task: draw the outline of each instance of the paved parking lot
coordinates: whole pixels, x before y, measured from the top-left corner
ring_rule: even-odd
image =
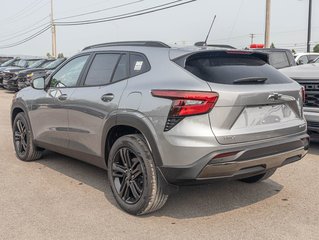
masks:
[[[30,163],[21,162],[15,156],[12,143],[9,115],[10,104],[13,94],[0,88],[0,239],[146,239],[277,239],[319,239],[319,144],[313,144],[307,157],[299,162],[280,169],[271,179],[259,184],[250,185],[239,182],[226,182],[203,186],[182,187],[178,193],[171,196],[164,208],[156,213],[141,217],[133,217],[123,212],[117,207],[108,185],[105,171],[89,165],[54,153],[48,152],[42,160]]]

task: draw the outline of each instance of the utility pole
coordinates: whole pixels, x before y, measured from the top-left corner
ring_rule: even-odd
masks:
[[[266,0],[266,11],[265,28],[265,33],[264,46],[265,48],[269,48],[270,44],[270,17],[271,13],[270,15],[271,7],[271,0]]]
[[[307,52],[310,52],[311,50],[311,28],[312,12],[312,0],[309,0],[309,5],[308,20],[308,28],[307,43]]]
[[[251,44],[255,43],[254,42],[254,37],[256,34],[251,33],[250,35],[249,33],[251,40]]]
[[[51,0],[51,23],[52,39],[52,56],[56,58],[57,57],[56,42],[56,27],[54,22],[53,11],[53,0]]]

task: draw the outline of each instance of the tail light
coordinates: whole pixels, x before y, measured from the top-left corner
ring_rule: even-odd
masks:
[[[156,97],[171,99],[173,101],[171,106],[166,125],[164,131],[168,131],[181,121],[184,117],[198,115],[208,113],[215,105],[218,99],[218,93],[212,92],[187,91],[170,90],[152,90],[152,95]]]

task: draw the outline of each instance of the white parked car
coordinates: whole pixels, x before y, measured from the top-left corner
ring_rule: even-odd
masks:
[[[313,61],[317,58],[319,57],[319,53],[297,53],[299,54],[295,54],[294,57],[297,64],[298,65],[308,64],[309,63]]]

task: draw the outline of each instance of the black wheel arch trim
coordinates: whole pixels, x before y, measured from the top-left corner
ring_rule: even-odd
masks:
[[[132,127],[138,130],[144,137],[151,149],[156,166],[159,167],[163,166],[163,164],[159,150],[157,146],[157,143],[154,137],[155,133],[155,129],[151,129],[151,127],[145,121],[149,121],[145,116],[139,113],[132,113],[134,114],[126,113],[121,113],[117,112],[116,115],[109,117],[104,126],[103,131],[102,145],[102,149],[104,149],[103,153],[103,157],[105,160],[105,151],[107,138],[110,131],[113,127],[121,125],[126,126]]]
[[[12,126],[14,121],[13,117],[13,113],[15,109],[20,109],[24,112],[27,119],[28,123],[30,126],[31,129],[30,121],[28,113],[28,109],[26,105],[25,107],[25,104],[19,101],[14,101],[16,102],[13,102],[11,109],[11,113],[10,117],[11,119],[11,124]]]

